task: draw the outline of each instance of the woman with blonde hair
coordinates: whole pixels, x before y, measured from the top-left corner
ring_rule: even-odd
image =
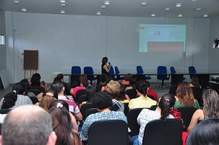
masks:
[[[174,107],[174,108],[187,107],[193,107],[198,109],[199,108],[200,108],[198,101],[194,98],[192,89],[188,83],[187,82],[183,82],[179,84],[176,91],[176,97],[175,95],[176,101]]]

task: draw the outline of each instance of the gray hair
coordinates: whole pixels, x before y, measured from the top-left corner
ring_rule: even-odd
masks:
[[[48,141],[48,139],[52,131],[52,121],[50,116],[46,111],[41,108],[37,106],[31,105],[25,105],[16,108],[11,111],[10,111],[6,117],[2,126],[2,144],[5,145],[46,145]]]

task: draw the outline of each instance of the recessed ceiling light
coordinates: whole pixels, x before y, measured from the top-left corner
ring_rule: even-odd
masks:
[[[100,15],[101,15],[101,11],[100,13],[99,11],[95,14]]]
[[[178,6],[178,8],[182,6],[182,4],[181,3],[177,3],[176,6],[177,8]]]
[[[105,5],[109,5],[110,3],[110,1],[105,1],[104,3]]]
[[[141,2],[141,6],[146,6],[148,4],[145,2]]]
[[[197,11],[200,11],[202,9],[200,8],[196,8]]]
[[[63,0],[60,0],[60,3],[65,3],[67,1]]]
[[[171,9],[169,8],[165,8],[166,11],[169,11]]]
[[[206,14],[204,14],[203,17],[205,17],[205,18],[209,16]]]
[[[183,17],[183,15],[181,14],[179,14],[178,17]]]
[[[26,8],[22,8],[21,11],[26,12],[28,10]]]
[[[60,12],[61,14],[65,14],[65,10],[61,10]]]
[[[19,4],[21,2],[18,0],[14,0],[15,5],[16,4]]]
[[[67,5],[65,3],[61,3],[61,7],[65,7]]]
[[[105,9],[106,7],[106,5],[101,5],[101,9]]]
[[[151,16],[154,17],[157,15],[153,13],[152,12]]]

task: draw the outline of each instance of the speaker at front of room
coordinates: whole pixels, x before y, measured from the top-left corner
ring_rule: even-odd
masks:
[[[24,50],[24,67],[23,65],[24,70],[38,70],[38,50]]]

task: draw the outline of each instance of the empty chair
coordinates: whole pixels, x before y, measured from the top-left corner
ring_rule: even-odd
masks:
[[[97,121],[91,124],[91,125],[88,132],[88,145],[128,145],[128,128],[126,122],[125,122],[121,120],[105,120],[103,121]]]
[[[71,74],[76,75],[80,75],[81,73],[81,67],[79,66],[72,66],[71,73]]]
[[[165,79],[166,80],[169,80],[169,75],[167,75],[167,70],[166,66],[158,66],[157,69],[157,79],[162,81],[161,86],[162,88],[164,84]]]
[[[185,126],[186,127],[182,130],[187,131],[187,129],[190,123],[192,116],[197,109],[193,107],[180,107],[182,108],[178,108],[178,110],[181,114],[181,116],[183,120]]]
[[[91,66],[87,66],[85,67],[84,68],[84,73],[87,75],[88,79],[88,81],[89,79],[92,85],[93,80],[96,80],[98,78],[94,76],[94,72],[92,67]]]
[[[170,68],[170,73],[171,75],[176,74],[176,71],[174,67],[172,65]]]
[[[137,118],[143,108],[138,108],[130,110],[129,111],[127,117],[129,129],[132,131],[128,134],[130,134],[130,136],[134,136],[139,134],[140,125],[137,123]]]
[[[137,79],[140,80],[151,79],[150,75],[145,75],[143,70],[142,66],[136,66],[137,75]]]
[[[194,66],[189,66],[188,69],[190,77],[190,79],[192,75],[196,74],[196,70]]]
[[[182,145],[182,127],[181,122],[175,119],[169,119],[163,120],[157,119],[159,120],[154,120],[149,122],[145,127],[144,135],[143,140],[143,144],[141,145]]]

